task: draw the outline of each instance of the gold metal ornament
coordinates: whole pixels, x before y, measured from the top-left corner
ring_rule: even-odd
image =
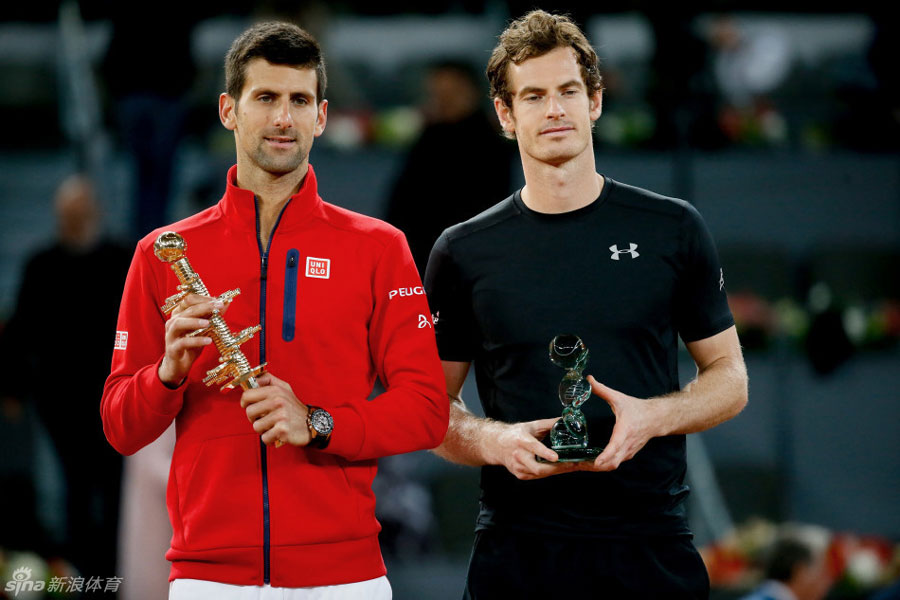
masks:
[[[209,318],[210,326],[191,332],[189,336],[207,335],[211,338],[220,355],[218,366],[208,371],[203,381],[207,386],[231,380],[220,389],[224,391],[234,389],[239,386],[244,390],[258,388],[256,377],[265,372],[266,362],[254,368],[239,347],[261,329],[260,325],[249,327],[238,333],[233,333],[218,310],[214,310]],[[192,293],[203,296],[210,296],[206,287],[185,256],[186,244],[182,236],[172,231],[165,231],[158,236],[154,245],[155,255],[162,261],[170,264],[180,283],[178,287],[179,292],[169,297],[161,308],[164,313],[169,314],[185,296]],[[218,299],[227,305],[241,292],[239,288],[222,293]]]

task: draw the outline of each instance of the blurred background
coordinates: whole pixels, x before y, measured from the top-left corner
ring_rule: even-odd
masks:
[[[405,231],[421,270],[431,245],[443,227],[473,215],[523,184],[515,146],[498,135],[483,73],[491,48],[507,22],[534,7],[531,3],[470,0],[420,2],[156,2],[147,6],[100,0],[7,4],[0,17],[0,329],[0,583],[29,578],[60,581],[62,597],[78,597],[75,577],[96,578],[108,594],[128,598],[160,598],[149,573],[166,573],[165,479],[172,435],[124,462],[103,441],[97,408],[112,349],[118,301],[135,241],[151,229],[216,203],[234,156],[233,137],[217,122],[217,97],[224,85],[222,60],[232,40],[254,19],[284,18],[306,27],[322,42],[328,67],[329,121],[311,156],[325,201],[390,221]],[[737,598],[761,578],[759,559],[781,530],[801,524],[816,531],[835,581],[830,597],[866,599],[900,577],[900,96],[898,21],[871,2],[701,2],[673,5],[634,1],[614,5],[544,2],[540,8],[568,13],[580,23],[602,58],[605,109],[594,131],[598,171],[613,178],[690,201],[702,212],[717,242],[750,376],[750,404],[738,418],[689,439],[690,516],[718,598]],[[376,482],[384,552],[396,598],[460,598],[477,509],[478,472],[420,453],[384,459]],[[693,365],[685,351],[680,364],[683,381],[694,377]],[[473,381],[463,391],[470,408],[480,410]]]

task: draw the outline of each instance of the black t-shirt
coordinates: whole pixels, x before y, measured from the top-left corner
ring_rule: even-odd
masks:
[[[425,285],[433,314],[440,357],[448,361],[474,362],[478,390],[486,416],[503,422],[519,422],[560,416],[562,408],[557,391],[564,372],[547,358],[550,339],[563,332],[580,336],[590,352],[585,372],[609,387],[642,399],[679,390],[677,363],[678,335],[686,342],[709,338],[733,325],[723,286],[722,274],[712,239],[698,212],[687,203],[607,179],[599,197],[588,206],[563,214],[540,214],[523,205],[519,192],[472,219],[446,230],[436,242],[429,261]],[[653,439],[632,459],[609,473],[579,472],[520,482],[501,465],[482,468],[482,505],[477,527],[499,526],[534,532],[595,536],[688,534],[684,513],[685,437],[678,435]],[[608,440],[615,418],[605,401],[594,395],[581,407],[587,418],[591,445],[602,447]]]

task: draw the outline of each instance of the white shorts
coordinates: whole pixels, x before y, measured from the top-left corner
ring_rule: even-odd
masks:
[[[355,583],[301,588],[283,588],[266,586],[243,586],[193,579],[176,579],[169,583],[169,600],[355,600],[392,600],[392,590],[386,575],[378,578]]]

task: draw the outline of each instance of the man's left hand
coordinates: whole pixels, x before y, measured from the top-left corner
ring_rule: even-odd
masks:
[[[606,401],[617,418],[609,441],[602,453],[591,463],[579,463],[584,470],[599,471],[611,471],[616,469],[624,462],[634,457],[654,435],[652,401],[631,397],[597,382],[591,375],[586,378],[590,384],[593,393]]]
[[[244,391],[241,400],[241,405],[246,411],[247,416],[255,431],[262,436],[262,441],[267,445],[279,442],[299,446],[306,446],[310,441],[310,435],[307,423],[308,408],[296,396],[288,383],[266,372],[256,379],[261,387]]]

